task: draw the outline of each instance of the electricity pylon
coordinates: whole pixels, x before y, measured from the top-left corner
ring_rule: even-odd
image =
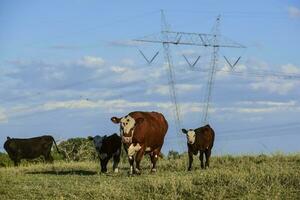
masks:
[[[179,45],[200,46],[210,48],[212,48],[212,54],[209,72],[207,84],[204,99],[204,103],[202,117],[202,124],[207,124],[210,105],[212,98],[212,91],[216,70],[218,64],[219,54],[219,48],[244,48],[246,47],[238,43],[225,38],[221,36],[219,32],[220,20],[220,16],[217,17],[215,26],[214,27],[212,33],[199,33],[181,32],[171,31],[166,21],[163,10],[161,12],[161,16],[162,26],[160,34],[153,34],[139,39],[135,39],[135,41],[144,42],[155,43],[159,43],[163,45],[165,62],[167,63],[169,72],[169,85],[171,98],[173,102],[175,108],[176,124],[177,131],[179,132],[181,127],[180,112],[179,106],[177,100],[175,86],[175,74],[173,68],[173,63],[170,50],[170,45]],[[235,66],[240,58],[241,57],[231,66]]]

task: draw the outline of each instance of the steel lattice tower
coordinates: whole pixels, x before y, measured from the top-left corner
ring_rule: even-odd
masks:
[[[161,11],[161,19],[162,23],[161,30],[160,34],[154,34],[137,39],[133,41],[156,43],[162,44],[164,51],[164,55],[165,61],[168,66],[169,78],[169,87],[171,99],[174,105],[176,128],[179,134],[181,126],[180,110],[177,100],[175,86],[175,75],[173,67],[173,63],[171,54],[170,49],[171,44],[175,45],[179,45],[200,46],[207,48],[212,48],[212,53],[209,72],[208,77],[205,93],[204,99],[204,103],[202,117],[202,124],[208,123],[209,115],[210,104],[212,100],[212,92],[215,76],[216,70],[218,65],[219,53],[220,48],[245,48],[245,46],[231,40],[225,38],[220,35],[219,27],[220,25],[220,16],[217,17],[212,33],[199,33],[179,32],[171,31],[168,25],[163,11]],[[240,58],[233,64],[235,65]]]

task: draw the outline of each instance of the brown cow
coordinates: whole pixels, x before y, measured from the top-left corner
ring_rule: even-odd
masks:
[[[53,141],[55,145],[58,152],[59,152],[55,141],[53,137],[49,135],[45,135],[45,136],[23,139],[17,138],[13,138],[7,137],[7,141],[4,144],[4,148],[7,152],[10,158],[14,161],[14,165],[16,166],[20,163],[21,159],[32,159],[37,158],[40,156],[44,156],[45,160],[52,163],[53,159],[51,155],[51,150],[53,143]]]
[[[182,129],[182,131],[187,137],[187,141],[189,160],[189,165],[188,170],[190,171],[192,166],[193,158],[193,154],[197,155],[200,150],[200,153],[199,158],[201,162],[201,166],[202,170],[204,168],[203,157],[203,153],[205,153],[206,160],[205,164],[205,168],[210,166],[209,165],[209,159],[211,154],[211,150],[213,146],[215,134],[213,129],[209,126],[211,125],[207,125],[202,127],[192,130],[194,129],[190,129],[187,131],[186,129]]]
[[[135,174],[140,174],[140,163],[142,158],[145,153],[149,153],[152,163],[152,167],[151,171],[154,172],[156,171],[156,163],[161,149],[164,142],[164,138],[167,132],[168,128],[168,124],[166,120],[162,114],[157,112],[147,112],[135,111],[137,112],[132,112],[122,118],[112,117],[111,121],[117,124],[121,123],[120,124],[120,130],[123,144],[128,154],[128,158],[130,165],[130,174],[137,173]],[[134,166],[134,160],[136,163],[136,169]]]

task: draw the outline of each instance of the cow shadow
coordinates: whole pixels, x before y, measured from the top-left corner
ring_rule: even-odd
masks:
[[[30,172],[26,172],[26,174],[36,174],[53,175],[74,175],[89,176],[97,174],[98,173],[94,171],[82,170],[71,170],[61,171],[50,170],[46,171]]]

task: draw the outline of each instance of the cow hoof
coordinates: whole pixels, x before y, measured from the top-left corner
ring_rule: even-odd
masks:
[[[135,172],[136,175],[141,175],[141,174],[140,170],[136,169]]]
[[[117,167],[115,170],[114,168],[114,173],[118,173],[119,171]]]
[[[191,168],[188,168],[188,171],[191,171]]]
[[[128,173],[128,176],[133,176],[133,172],[128,171],[127,175]]]
[[[157,172],[157,169],[153,168],[154,169],[151,169],[152,174],[153,173]]]

